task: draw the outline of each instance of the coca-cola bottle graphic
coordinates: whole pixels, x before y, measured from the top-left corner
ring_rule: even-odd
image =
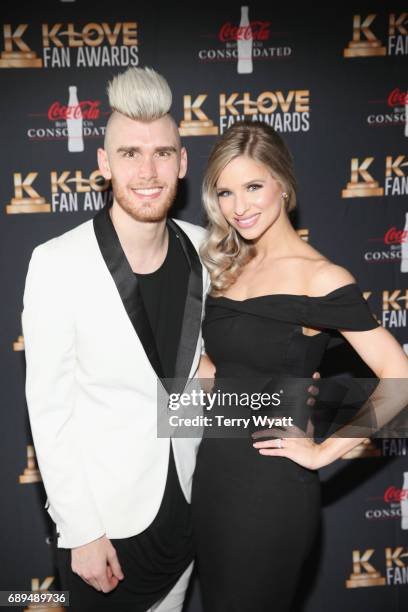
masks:
[[[247,74],[253,72],[253,66],[252,53],[253,39],[248,14],[248,6],[241,6],[241,16],[240,25],[237,43],[238,59],[237,70],[239,74]]]
[[[408,232],[408,211],[405,215],[405,222],[403,238],[401,242],[401,261],[400,272],[404,273],[408,272],[408,238],[407,240]]]
[[[80,152],[84,151],[83,130],[83,119],[81,110],[79,104],[76,86],[69,86],[69,96],[67,114],[68,147],[68,151],[73,152]]]
[[[408,472],[403,472],[403,482],[401,496],[401,528],[404,530],[408,530]]]

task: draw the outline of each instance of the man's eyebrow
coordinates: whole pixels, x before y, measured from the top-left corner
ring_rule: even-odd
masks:
[[[173,145],[168,145],[166,146],[160,146],[155,148],[155,151],[161,152],[162,151],[177,152],[177,148]]]
[[[134,146],[120,146],[117,150],[118,153],[123,153],[134,152],[138,153],[142,151],[141,150],[140,147]],[[166,145],[168,146],[159,146],[154,148],[154,152],[162,152],[166,151],[173,152],[177,152],[177,148],[175,146],[171,145]]]
[[[119,153],[124,152],[139,152],[140,150],[140,148],[135,146],[121,146],[117,148],[117,152]]]

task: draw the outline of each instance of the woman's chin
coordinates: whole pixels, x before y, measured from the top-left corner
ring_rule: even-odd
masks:
[[[238,226],[234,226],[236,230],[242,238],[246,240],[255,240],[262,235],[263,231],[261,227],[257,227],[255,226],[248,228],[243,228]]]

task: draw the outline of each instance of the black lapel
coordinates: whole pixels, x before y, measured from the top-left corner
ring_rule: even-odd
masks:
[[[175,231],[190,266],[190,271],[180,339],[177,353],[174,376],[184,380],[188,379],[195,352],[201,325],[202,303],[203,296],[202,273],[202,266],[196,250],[190,239],[177,223],[168,218],[168,226]]]
[[[137,277],[133,272],[124,253],[109,214],[109,206],[105,206],[93,219],[94,230],[100,250],[115,283],[125,309],[149,360],[158,377],[163,378],[162,368],[153,333],[144,306]]]

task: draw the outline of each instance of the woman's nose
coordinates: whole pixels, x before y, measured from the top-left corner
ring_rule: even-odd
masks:
[[[246,201],[245,197],[241,195],[242,196],[236,196],[234,206],[234,211],[236,215],[241,216],[248,210],[249,206],[249,205]]]

